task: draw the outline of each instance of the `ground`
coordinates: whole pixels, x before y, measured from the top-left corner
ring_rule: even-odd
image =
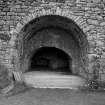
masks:
[[[28,90],[18,94],[8,97],[4,97],[0,96],[1,97],[0,100],[0,105],[105,105],[105,93],[103,92],[91,92],[81,91],[66,89],[40,89],[36,88],[36,89],[31,88],[29,89]]]
[[[8,96],[6,96],[0,95],[0,105],[105,105],[105,91],[91,91],[84,89],[74,89],[74,87],[80,86],[85,83],[78,77],[72,76],[67,77],[69,76],[62,76],[58,74],[55,75],[55,73],[43,73],[35,72],[31,73],[24,74],[25,80],[26,83],[29,84],[29,86],[21,84],[15,84],[15,88],[9,92]],[[53,83],[53,86],[68,86],[73,87],[73,89],[55,88],[41,88],[46,85],[46,83],[51,84],[49,86],[52,86],[52,84],[49,83],[51,82]],[[35,80],[39,80],[38,84],[39,83],[43,84],[42,87],[38,88],[35,88],[37,81]],[[32,83],[33,85],[33,89],[31,86],[30,88],[30,82],[32,87]],[[71,85],[68,85],[68,83],[70,84],[71,82]],[[36,85],[39,86],[39,85],[40,84]],[[46,79],[46,82],[45,81]]]

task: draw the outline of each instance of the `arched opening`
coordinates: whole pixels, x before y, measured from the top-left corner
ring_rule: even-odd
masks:
[[[71,68],[72,64],[72,58],[71,60],[70,56],[60,49],[53,47],[40,47],[42,48],[38,48],[32,56],[30,60],[30,64],[29,71],[37,71],[52,72],[58,72],[62,73],[71,74],[72,72],[72,66]]]
[[[34,19],[25,25],[19,34],[18,41],[18,45],[20,69],[23,73],[24,72],[28,71],[28,69],[35,69],[40,65],[41,67],[44,66],[48,68],[57,71],[53,68],[53,64],[50,63],[55,60],[53,59],[55,58],[59,64],[59,62],[60,62],[64,63],[62,68],[59,69],[62,69],[61,73],[62,71],[63,73],[63,68],[71,73],[80,75],[85,76],[87,72],[88,58],[87,60],[88,42],[86,36],[76,23],[72,20],[62,16],[54,15],[45,15],[47,16],[42,16]],[[50,54],[49,55],[49,58],[47,58],[46,53]],[[59,52],[59,53],[56,58],[56,53],[54,52]],[[60,59],[58,59],[58,56],[60,56]],[[65,63],[66,67],[64,65]],[[52,54],[50,53],[53,52]],[[41,55],[41,59],[40,57]]]

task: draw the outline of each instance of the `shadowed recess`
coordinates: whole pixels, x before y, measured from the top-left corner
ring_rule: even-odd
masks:
[[[36,70],[42,71],[46,71],[57,72],[70,73],[68,74],[72,73],[71,66],[72,59],[67,55],[69,54],[67,54],[63,51],[60,49],[53,47],[42,47],[36,50],[36,51],[31,58],[30,67],[30,69],[28,70],[33,71],[38,71]]]

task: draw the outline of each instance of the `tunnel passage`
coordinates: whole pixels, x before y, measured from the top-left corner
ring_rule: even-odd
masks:
[[[60,49],[53,47],[43,47],[36,50],[36,51],[31,58],[30,66],[29,70],[32,71],[38,71],[36,70],[41,71],[47,71],[56,72],[67,73],[71,74],[72,72],[71,68],[72,62],[71,58],[70,57],[70,56]]]

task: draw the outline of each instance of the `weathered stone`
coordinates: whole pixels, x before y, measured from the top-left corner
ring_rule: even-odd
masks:
[[[84,28],[83,26],[83,31],[86,32],[91,30],[95,28],[94,25],[89,25],[87,24]]]
[[[96,19],[92,20],[94,19],[89,19],[87,20],[88,24],[97,25],[99,24],[98,20],[94,20]]]
[[[5,41],[9,41],[10,39],[10,37],[6,34],[0,33],[0,39]]]
[[[89,7],[94,7],[96,5],[92,2],[88,2],[87,5]]]
[[[104,82],[105,80],[105,74],[101,74],[100,76],[100,80]]]
[[[105,26],[105,21],[104,21],[100,23],[100,26]]]
[[[101,46],[99,47],[104,46],[104,42],[103,42],[100,40],[99,40],[96,42],[98,47],[99,46]]]
[[[5,16],[6,14],[6,12],[0,12],[1,17],[2,16]]]
[[[103,20],[103,19],[102,15],[96,15],[96,19],[99,20]]]
[[[100,0],[93,0],[94,3],[100,3],[102,1]]]

